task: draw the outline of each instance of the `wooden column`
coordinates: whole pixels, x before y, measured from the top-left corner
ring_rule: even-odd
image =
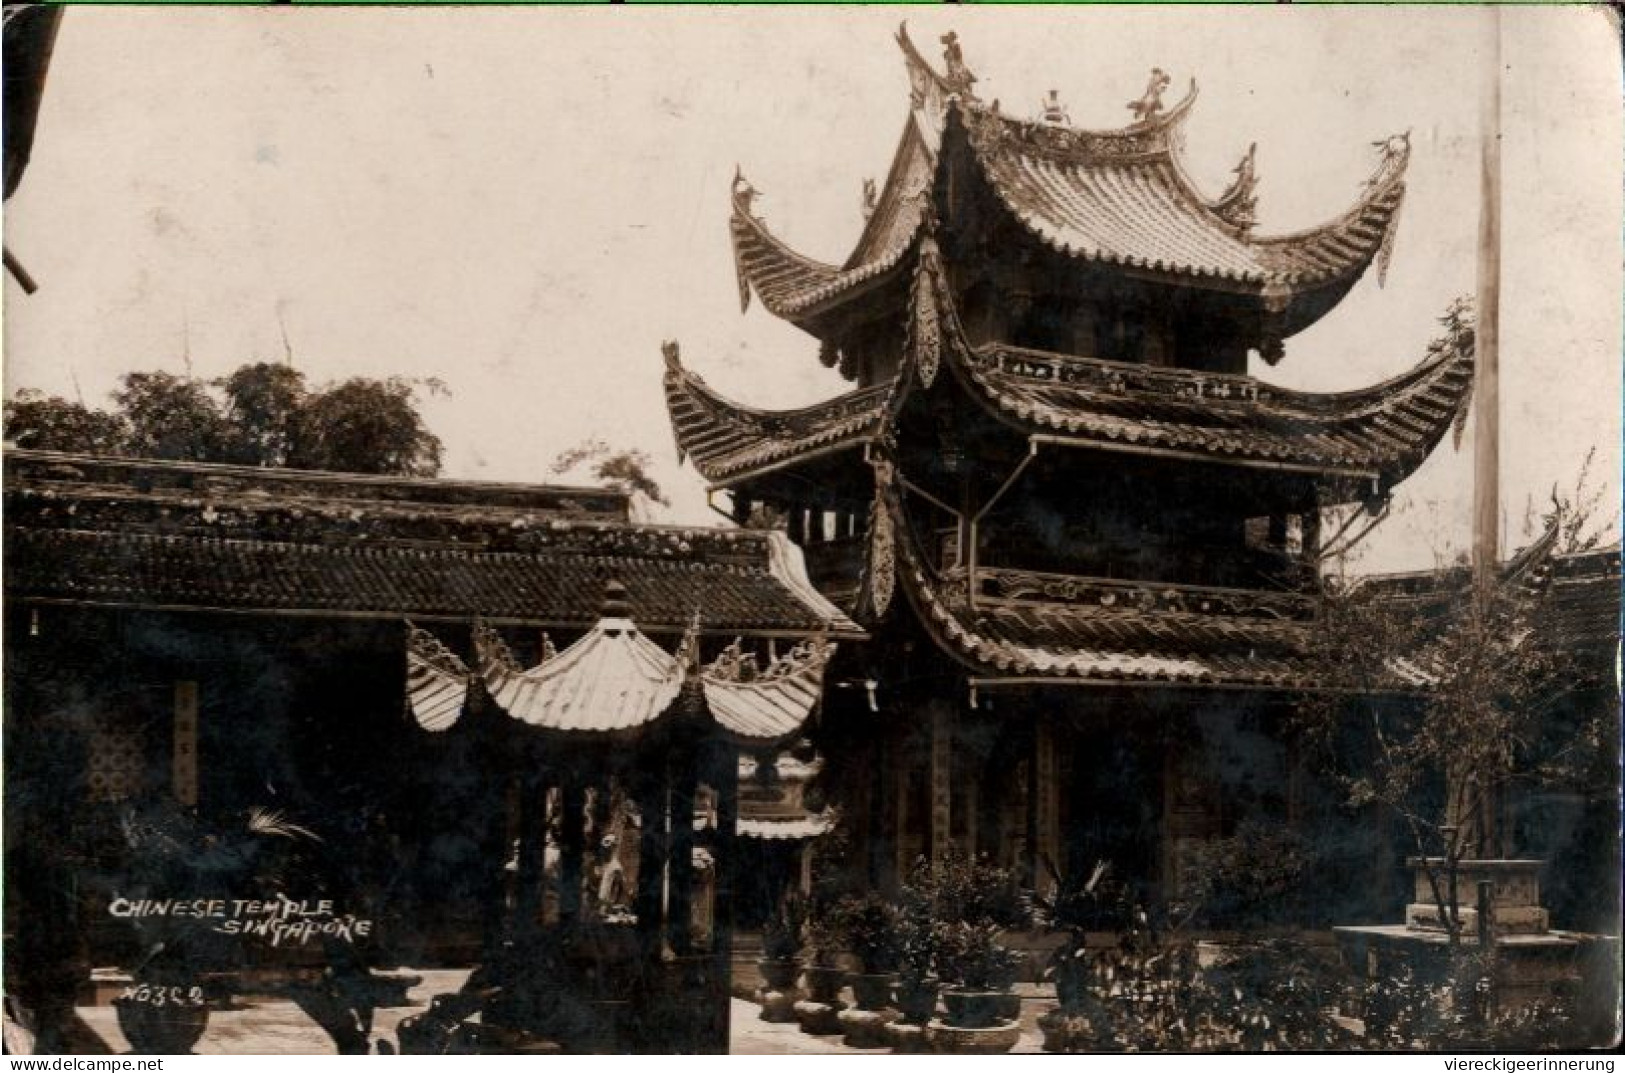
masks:
[[[933,702],[931,709],[931,763],[930,774],[931,818],[930,857],[934,863],[943,861],[951,847],[952,768],[952,711],[942,702]]]
[[[1321,544],[1321,516],[1318,507],[1312,507],[1302,514],[1302,556],[1306,564],[1312,566],[1318,561]]]
[[[694,754],[691,748],[683,750],[680,760],[675,758],[670,798],[668,867],[667,940],[674,952],[682,956],[691,952],[694,829],[693,824],[696,782]]]
[[[198,804],[199,690],[197,681],[184,680],[174,682],[172,740],[172,792],[177,802],[183,806],[194,807]]]
[[[515,888],[513,929],[518,933],[526,935],[534,933],[539,920],[542,904],[542,865],[545,848],[545,785],[535,773],[527,772],[519,776],[518,817],[518,855]]]
[[[561,788],[559,917],[562,925],[571,925],[580,918],[584,845],[585,803],[584,787],[574,773],[566,775]]]
[[[667,785],[662,765],[650,763],[656,770],[639,772],[637,801],[642,821],[639,837],[639,868],[634,907],[640,944],[645,961],[658,955],[663,922],[665,867],[668,850],[667,822],[668,806]]]
[[[864,781],[868,799],[866,830],[862,835],[868,844],[865,863],[870,887],[887,887],[886,874],[890,847],[885,842],[887,807],[886,791],[888,787],[885,773],[893,768],[888,734],[873,740],[869,760],[874,766]]]
[[[894,868],[900,882],[906,878],[913,864],[908,849],[909,796],[911,768],[907,749],[899,750],[899,756],[890,774],[894,787],[894,801],[893,828],[896,833]]]
[[[731,952],[735,900],[739,871],[737,828],[739,794],[738,781],[738,752],[731,744],[717,743],[710,782],[716,797],[716,823],[714,872],[715,880],[712,921],[712,952],[726,958]]]

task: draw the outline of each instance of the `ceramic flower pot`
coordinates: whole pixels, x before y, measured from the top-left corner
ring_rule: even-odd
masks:
[[[904,1022],[911,1024],[924,1024],[934,1017],[941,985],[935,976],[917,980],[901,980],[896,987],[896,999]]]
[[[188,1054],[201,1037],[208,1023],[208,1009],[202,1005],[173,1005],[157,1006],[147,1002],[121,998],[114,1001],[120,1028],[135,1054]]]
[[[1073,1019],[1063,1012],[1062,1007],[1056,1006],[1037,1018],[1037,1024],[1043,1036],[1042,1050],[1049,1053],[1070,1053],[1074,1045]]]
[[[809,1000],[813,1002],[829,1004],[837,1002],[846,977],[843,970],[830,966],[811,965],[805,968],[804,977]]]
[[[883,973],[881,974],[851,974],[848,978],[857,1007],[862,1010],[869,1011],[884,1009],[891,1005],[893,989],[896,981],[895,974]]]
[[[1006,1015],[1012,998],[1019,1002],[1019,997],[1006,992],[949,988],[943,992],[942,997],[947,1013],[947,1024],[960,1028],[990,1028],[1003,1021],[1013,1019]]]
[[[800,958],[789,958],[762,958],[757,964],[765,984],[769,989],[783,991],[794,987],[797,977],[801,970]]]

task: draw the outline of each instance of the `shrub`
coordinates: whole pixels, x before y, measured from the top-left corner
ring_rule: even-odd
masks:
[[[992,922],[974,923],[959,921],[944,927],[940,934],[937,955],[938,970],[944,982],[969,991],[1005,991],[1012,985],[1019,961],[1017,956],[999,942],[1001,927]]]
[[[897,972],[901,952],[898,931],[898,909],[873,892],[863,896],[844,899],[836,906],[836,920],[846,948],[861,964],[864,972],[870,974]]]
[[[795,957],[802,947],[805,939],[806,908],[799,894],[792,892],[786,895],[775,912],[763,924],[763,954],[766,959],[781,960]]]

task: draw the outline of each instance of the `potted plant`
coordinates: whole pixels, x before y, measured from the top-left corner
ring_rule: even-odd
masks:
[[[804,942],[805,907],[798,894],[791,892],[783,898],[777,909],[763,923],[763,956],[757,964],[764,982],[756,997],[761,1006],[760,1019],[772,1023],[787,1023],[796,1021],[794,1005],[799,996],[796,985],[801,968],[800,951]]]
[[[940,971],[946,986],[942,998],[947,1010],[947,1023],[953,1027],[975,1029],[990,1028],[1010,1019],[1011,991],[1018,962],[1017,956],[998,941],[1002,930],[998,924],[984,921],[975,923],[960,921],[948,926],[944,931],[938,953]]]
[[[839,930],[829,910],[821,911],[816,909],[806,917],[804,928],[806,943],[804,951],[806,962],[804,978],[810,1002],[833,1004],[837,1002],[845,981],[845,974],[838,962],[840,939]]]
[[[762,936],[763,954],[758,966],[767,988],[782,992],[794,987],[801,968],[800,954],[805,938],[804,932],[806,917],[805,907],[798,894],[791,892],[785,896],[778,908],[764,923]]]
[[[1032,900],[1036,921],[1052,932],[1060,933],[1063,939],[1050,956],[1042,977],[1056,987],[1057,1004],[1036,1020],[1044,1038],[1044,1050],[1067,1054],[1092,1038],[1090,980],[1096,962],[1088,943],[1088,931],[1112,928],[1109,862],[1098,861],[1087,878],[1080,882],[1070,877],[1063,877],[1047,857],[1043,860],[1052,881],[1054,893],[1048,898],[1035,894]]]
[[[922,859],[901,889],[897,921],[899,965],[896,999],[903,1023],[923,1025],[934,1016],[939,994],[939,981],[936,971],[939,924],[934,912],[929,887],[929,864]]]
[[[900,957],[897,929],[898,913],[894,905],[872,892],[863,896],[845,899],[839,907],[839,925],[847,950],[858,963],[861,971],[848,975],[857,1007],[863,1010],[879,1010],[890,1004]]]

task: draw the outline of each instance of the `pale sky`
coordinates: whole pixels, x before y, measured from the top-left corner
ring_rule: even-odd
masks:
[[[754,306],[740,316],[727,230],[729,179],[743,164],[771,228],[810,255],[842,261],[859,232],[861,180],[883,178],[907,108],[907,78],[892,33],[902,17],[927,56],[955,28],[982,95],[1012,114],[1035,113],[1045,90],[1058,89],[1078,126],[1123,126],[1154,65],[1202,91],[1187,125],[1186,167],[1213,194],[1251,141],[1258,141],[1261,233],[1311,226],[1350,206],[1386,135],[1412,131],[1409,188],[1385,288],[1370,274],[1330,316],[1289,342],[1282,366],[1251,370],[1265,380],[1308,390],[1356,389],[1419,362],[1451,297],[1474,290],[1480,69],[1487,12],[1460,8],[951,8],[69,8],[60,29],[31,167],[6,212],[6,242],[42,285],[32,297],[5,281],[6,390],[33,387],[102,405],[121,371],[156,368],[218,376],[246,361],[282,358],[284,325],[295,363],[317,382],[353,375],[439,377],[452,393],[425,406],[453,477],[544,482],[555,453],[590,436],[648,451],[675,502],[669,519],[709,525],[698,475],[678,466],[660,391],[662,339],[680,340],[685,362],[731,398],[763,407],[802,406],[849,389],[816,361],[816,341]],[[1621,95],[1617,35],[1600,10],[1569,7],[1504,10],[1503,494],[1509,544],[1522,543],[1524,502],[1572,479],[1589,445],[1617,504],[1621,432]],[[1360,566],[1370,569],[1422,568],[1468,544],[1471,433],[1458,454],[1447,441],[1407,484]]]

